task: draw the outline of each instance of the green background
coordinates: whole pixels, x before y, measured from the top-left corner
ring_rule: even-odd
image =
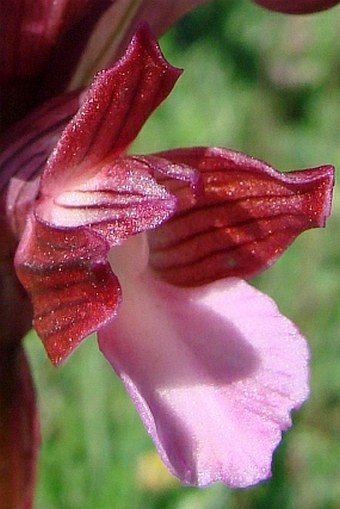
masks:
[[[93,338],[87,340],[58,371],[51,366],[38,339],[31,332],[26,341],[36,382],[42,422],[42,447],[35,509],[257,509],[335,509],[340,500],[340,277],[340,188],[336,186],[333,212],[326,229],[304,233],[273,267],[254,281],[255,285],[275,298],[282,312],[295,321],[309,340],[312,354],[311,375],[312,397],[294,417],[294,427],[286,434],[274,460],[272,480],[252,489],[232,491],[220,484],[203,490],[182,487],[163,471],[154,452],[153,446],[121,385],[99,352]],[[307,167],[328,163],[340,166],[340,121],[339,117],[340,81],[340,8],[311,16],[285,16],[265,11],[246,0],[223,0],[208,3],[184,18],[161,41],[163,51],[171,63],[186,70],[171,95],[147,123],[132,151],[145,153],[177,146],[220,145],[249,153],[283,170]]]

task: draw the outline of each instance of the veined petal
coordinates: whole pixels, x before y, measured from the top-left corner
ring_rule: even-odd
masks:
[[[327,9],[335,6],[339,4],[339,0],[255,0],[256,3],[271,10],[289,14],[305,14],[319,11]]]
[[[1,123],[7,124],[18,118],[31,109],[40,101],[62,91],[62,85],[67,79],[77,60],[82,49],[98,18],[112,4],[111,0],[10,0],[0,0],[0,31],[1,35],[0,56],[0,85]],[[50,74],[54,78],[53,88],[50,78],[46,84],[46,77]]]
[[[176,195],[179,201],[176,215],[155,231],[149,232],[150,264],[167,282],[182,286],[196,286],[228,276],[250,277],[272,264],[294,239],[305,229],[324,226],[330,208],[334,168],[328,165],[313,169],[284,173],[279,172],[263,162],[242,154],[225,149],[206,148],[167,151],[157,155],[174,164],[189,166],[200,172],[203,182],[204,192],[195,196],[185,184],[162,178],[157,179]]]
[[[0,141],[0,194],[5,195],[6,210],[5,214],[12,230],[16,237],[20,238],[26,219],[27,214],[38,193],[40,178],[43,168],[58,140],[62,131],[77,111],[79,107],[79,91],[67,94],[63,94],[49,101],[9,129]]]
[[[290,411],[300,405],[308,395],[308,352],[305,340],[290,321],[281,315],[273,301],[243,281],[232,278],[223,280],[198,289],[179,289],[155,279],[150,274],[139,275],[129,282],[118,272],[124,296],[122,306],[116,319],[99,332],[99,344],[102,351],[123,381],[165,464],[184,483],[204,486],[219,480],[232,487],[244,487],[252,485],[270,476],[272,454],[280,440],[281,432],[291,426]]]
[[[105,161],[108,156],[119,155],[133,140],[150,114],[169,94],[181,72],[168,64],[163,57],[156,42],[152,37],[147,27],[143,26],[136,33],[125,54],[112,68],[99,73],[87,93],[80,110],[64,131],[58,144],[47,164],[43,177],[43,193],[55,195],[56,188],[68,186],[68,181],[79,177],[84,169]]]
[[[89,167],[83,168],[82,175],[63,189],[56,196],[42,198],[36,209],[37,215],[45,221],[58,227],[75,227],[88,225],[93,230],[104,236],[111,246],[119,244],[127,237],[158,226],[167,219],[175,212],[177,202],[176,197],[167,191],[165,187],[158,184],[151,174],[154,170],[146,161],[134,159],[133,157],[117,157],[110,163],[104,164],[99,167]]]
[[[16,254],[15,261],[16,272],[21,282],[31,297],[34,309],[34,326],[42,340],[49,356],[54,364],[60,364],[82,340],[114,317],[120,302],[120,286],[106,259],[108,244],[104,239],[94,232],[86,228],[60,229],[49,226],[39,221],[32,214],[28,221]]]
[[[0,497],[2,508],[30,509],[33,505],[33,499],[37,452],[40,440],[39,433],[39,426],[33,385],[26,357],[21,344],[0,348],[0,464],[1,468],[0,485]]]

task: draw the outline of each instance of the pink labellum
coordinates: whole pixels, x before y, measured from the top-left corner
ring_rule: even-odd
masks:
[[[273,301],[241,280],[230,278],[196,289],[179,289],[155,279],[147,271],[124,280],[125,264],[117,261],[115,247],[111,256],[111,264],[121,281],[124,298],[118,317],[99,332],[99,346],[124,383],[165,464],[183,483],[204,486],[219,480],[232,487],[244,487],[252,485],[270,476],[272,454],[281,437],[281,432],[291,426],[290,411],[300,405],[308,395],[308,352],[305,341],[293,324],[279,313]],[[126,251],[122,260],[128,256]]]
[[[311,13],[327,9],[335,6],[339,4],[339,0],[255,0],[258,4],[262,6],[272,10],[290,14],[304,14]]]
[[[0,484],[0,493],[1,507],[5,509],[30,509],[33,505],[33,499],[35,475],[35,469],[40,438],[37,412],[35,402],[35,396],[32,381],[24,352],[18,343],[7,348],[0,348],[0,465],[1,469]]]
[[[42,339],[49,356],[53,363],[57,364],[67,357],[83,338],[89,335],[115,316],[120,302],[120,287],[107,262],[108,243],[102,237],[87,228],[59,229],[47,225],[39,221],[32,215],[28,222],[16,254],[15,263],[18,277],[31,296],[34,308],[34,326]]]
[[[159,181],[176,195],[179,203],[175,216],[155,231],[149,233],[151,267],[168,282],[182,286],[196,286],[225,277],[235,276],[248,278],[270,266],[295,238],[306,229],[323,226],[330,210],[334,170],[330,165],[309,170],[281,173],[264,163],[239,153],[224,149],[198,148],[168,151],[157,155],[178,165],[183,164],[200,172],[203,181],[204,193],[195,197],[187,186],[163,178]]]

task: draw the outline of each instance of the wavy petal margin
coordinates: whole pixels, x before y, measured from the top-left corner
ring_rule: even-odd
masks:
[[[215,148],[194,148],[174,150],[157,154],[170,164],[183,165],[200,172],[205,192],[194,196],[188,186],[162,177],[158,180],[176,195],[179,203],[176,215],[157,229],[149,233],[150,265],[166,281],[179,286],[197,286],[226,277],[237,277],[248,278],[270,266],[297,236],[306,229],[323,226],[330,212],[331,196],[334,180],[334,167],[327,165],[312,169],[281,173],[263,162],[231,150]]]
[[[40,222],[32,214],[28,221],[25,231],[18,248],[15,259],[16,272],[21,282],[31,297],[34,309],[34,326],[42,340],[49,356],[54,364],[60,364],[84,338],[96,331],[115,316],[121,299],[120,286],[107,261],[108,243],[96,233],[86,228],[59,229]]]
[[[280,314],[275,304],[271,299],[241,280],[230,278],[196,289],[180,289],[157,280],[145,272],[122,285],[124,299],[118,317],[99,332],[99,346],[105,356],[121,378],[135,405],[165,464],[183,483],[205,486],[219,480],[232,487],[246,487],[270,477],[272,455],[281,437],[281,432],[291,425],[290,412],[301,405],[308,395],[308,351],[305,340],[291,322]],[[118,277],[123,280],[118,269]]]

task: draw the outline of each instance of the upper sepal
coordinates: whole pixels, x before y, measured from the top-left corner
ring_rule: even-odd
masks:
[[[142,26],[136,32],[125,54],[112,68],[98,73],[92,85],[86,94],[82,105],[77,114],[64,131],[46,166],[42,180],[42,185],[45,193],[52,194],[59,185],[66,186],[69,180],[82,174],[82,168],[96,165],[108,158],[119,154],[133,141],[147,118],[169,94],[182,71],[169,65],[164,58],[156,41],[152,36],[147,26]]]
[[[296,237],[306,229],[323,226],[330,210],[334,168],[330,166],[295,172],[281,173],[263,162],[242,154],[225,149],[198,148],[168,151],[157,155],[172,163],[190,166],[200,172],[205,192],[195,197],[186,185],[179,186],[170,180],[162,181],[177,197],[179,203],[176,214],[172,219],[153,232],[149,232],[150,264],[166,281],[183,286],[198,286],[225,277],[234,276],[248,278],[270,266]]]
[[[109,247],[105,239],[87,228],[59,229],[43,223],[32,214],[29,219],[15,257],[16,272],[21,282],[31,297],[34,309],[34,326],[42,340],[49,356],[54,364],[62,362],[81,341],[115,316],[121,297],[120,287],[117,279],[112,272],[106,258]]]

